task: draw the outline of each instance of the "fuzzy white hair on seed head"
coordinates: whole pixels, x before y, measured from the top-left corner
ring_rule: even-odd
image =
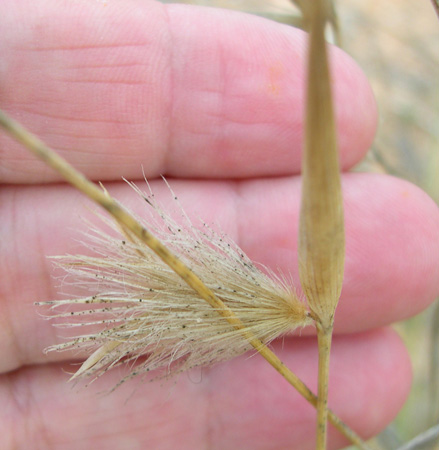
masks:
[[[90,355],[72,378],[96,378],[111,368],[131,362],[130,371],[119,384],[136,375],[154,371],[154,377],[168,376],[196,367],[208,366],[234,357],[248,351],[251,347],[240,331],[233,327],[142,242],[107,218],[99,215],[104,224],[112,229],[111,233],[104,232],[100,227],[89,225],[86,234],[86,245],[96,256],[79,255],[55,257],[55,264],[63,269],[76,286],[80,286],[87,295],[78,298],[40,303],[51,307],[50,318],[56,320],[57,326],[80,330],[79,334],[65,342],[49,347],[46,351],[58,351],[76,349],[85,350]],[[137,219],[164,244],[222,300],[255,337],[266,343],[297,328],[311,323],[305,304],[296,297],[293,287],[270,271],[262,272],[228,236],[204,223],[198,228],[194,226],[179,204],[172,190],[180,215],[179,221],[170,217],[156,201],[150,187],[148,193],[142,192],[136,185],[129,183],[147,206],[147,218]]]

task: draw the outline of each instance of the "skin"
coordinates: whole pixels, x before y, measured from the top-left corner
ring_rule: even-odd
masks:
[[[89,1],[6,0],[0,18],[0,106],[47,142],[94,181],[104,181],[110,193],[141,214],[140,202],[121,179],[121,175],[142,185],[142,167],[158,198],[166,204],[171,198],[159,175],[165,174],[189,215],[220,224],[252,259],[298,278],[296,255],[300,180],[300,151],[303,120],[304,64],[304,33],[244,14],[137,0]],[[46,256],[82,251],[75,239],[84,227],[81,217],[88,216],[86,200],[6,136],[0,133],[0,255],[0,405],[0,447],[47,449],[108,448],[311,449],[314,444],[315,412],[262,358],[245,356],[218,366],[180,376],[176,382],[130,383],[110,395],[97,395],[121,378],[117,370],[86,389],[72,388],[63,369],[72,371],[71,362],[86,355],[62,353],[43,355],[43,348],[62,340],[62,332],[40,317],[32,302],[59,298],[59,281],[52,278],[53,270]],[[337,314],[332,356],[329,404],[350,426],[366,438],[378,432],[394,418],[406,399],[412,379],[409,358],[400,338],[387,325],[420,312],[438,295],[439,259],[439,214],[436,206],[421,190],[399,179],[383,175],[343,173],[347,241],[345,282]],[[341,162],[344,173],[363,157],[372,142],[377,122],[376,104],[365,76],[350,58],[335,48],[331,54]],[[291,336],[273,344],[274,351],[315,391],[317,358],[316,341],[306,329],[300,337]],[[330,449],[340,448],[346,442],[331,428]]]

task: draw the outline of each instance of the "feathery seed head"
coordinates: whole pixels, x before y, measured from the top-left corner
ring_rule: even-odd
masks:
[[[128,232],[121,234],[116,224],[101,216],[102,220],[119,234],[117,238],[91,225],[87,233],[87,244],[97,256],[75,256],[55,257],[55,263],[66,271],[76,285],[80,285],[87,293],[85,297],[42,303],[51,305],[51,318],[56,319],[58,326],[81,329],[81,333],[67,342],[51,346],[48,351],[84,348],[91,354],[73,377],[98,377],[111,368],[130,361],[138,363],[121,382],[138,374],[159,369],[158,376],[166,376],[198,366],[206,366],[235,357],[251,348],[247,340],[144,244]],[[150,214],[144,225],[188,266],[243,323],[254,336],[266,343],[297,328],[311,323],[305,304],[298,299],[293,289],[272,273],[266,274],[256,267],[237,245],[224,234],[203,223],[200,230],[196,228],[180,208],[181,220],[177,222],[162,210],[151,193],[146,194],[131,184],[147,203]]]

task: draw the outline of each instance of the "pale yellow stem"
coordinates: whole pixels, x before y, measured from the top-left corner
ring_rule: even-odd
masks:
[[[318,341],[319,364],[318,371],[318,390],[317,413],[316,447],[317,450],[326,450],[327,442],[328,401],[329,368],[330,353],[332,338],[332,326],[329,328],[325,328],[317,322],[316,323]]]

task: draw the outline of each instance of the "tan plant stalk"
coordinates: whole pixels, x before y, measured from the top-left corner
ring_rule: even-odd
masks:
[[[130,214],[106,193],[88,180],[35,136],[0,110],[0,124],[7,132],[50,166],[59,172],[66,180],[104,208],[111,214],[121,228],[129,235],[133,243],[136,239],[145,244],[168,265],[211,306],[213,311],[221,316],[249,342],[301,395],[314,406],[317,406],[317,398],[301,380],[285,366],[282,362],[235,314],[227,305],[188,268],[157,239],[153,236]],[[92,370],[95,366],[100,364],[107,355],[121,344],[122,340],[112,339],[102,346],[91,355],[80,369],[79,374]],[[329,411],[329,419],[338,430],[351,442],[362,449],[369,449],[366,443],[331,411]],[[138,254],[138,247],[134,245],[133,252]],[[83,303],[89,303],[93,301],[91,297],[88,302],[83,298]]]
[[[331,28],[333,36],[333,41],[337,46],[342,47],[342,34],[340,29],[339,20],[336,7],[335,8],[334,0],[326,0],[325,14],[326,22]],[[309,10],[310,6],[309,7],[310,0],[290,0],[300,11],[302,17],[297,26],[310,33],[312,18]]]
[[[326,449],[327,423],[327,408],[329,360],[335,311],[341,292],[344,270],[345,239],[343,210],[335,126],[327,52],[324,31],[330,5],[327,0],[308,1],[306,12],[310,26],[310,36],[309,40],[305,140],[302,168],[303,179],[299,234],[299,271],[301,283],[314,319],[316,323],[319,351],[318,403],[317,419],[317,450]]]

